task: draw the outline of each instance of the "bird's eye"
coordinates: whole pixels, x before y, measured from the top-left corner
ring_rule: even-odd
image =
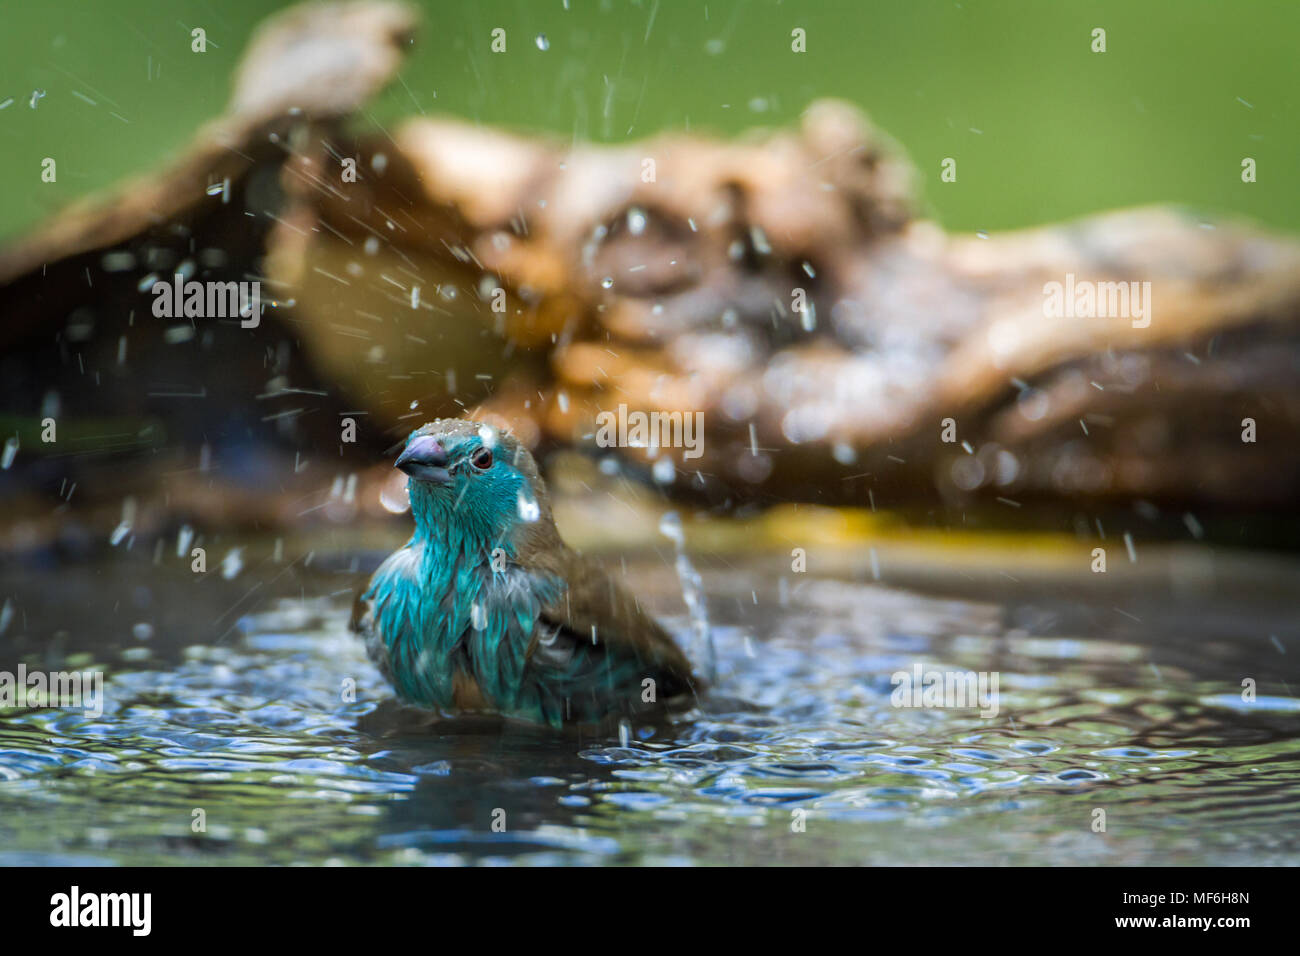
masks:
[[[475,468],[481,471],[485,471],[491,467],[493,463],[493,457],[490,450],[483,448],[476,453],[471,460],[471,462]]]

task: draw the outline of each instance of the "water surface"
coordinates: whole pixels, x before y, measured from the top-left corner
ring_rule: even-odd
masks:
[[[345,626],[352,586],[373,556],[251,561],[197,578],[170,556],[153,563],[142,547],[98,563],[10,568],[0,580],[5,610],[0,668],[103,668],[106,682],[103,715],[40,706],[0,712],[0,863],[207,864],[726,864],[1300,864],[1299,641],[1288,595],[1171,594],[1087,595],[1021,588],[964,599],[928,595],[853,575],[781,574],[759,558],[698,559],[715,629],[722,691],[733,700],[666,727],[633,727],[625,739],[431,724],[400,708]],[[928,669],[998,672],[1000,713],[990,720],[971,710],[892,707],[890,675],[919,663]],[[684,639],[690,629],[667,548],[626,558],[642,595]],[[1242,701],[1244,678],[1256,680],[1257,700]],[[1106,832],[1094,832],[1097,810],[1105,810]]]

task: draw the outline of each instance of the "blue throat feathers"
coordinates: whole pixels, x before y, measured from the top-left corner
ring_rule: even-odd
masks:
[[[416,567],[397,567],[392,575],[377,575],[366,597],[384,597],[380,619],[397,690],[403,698],[423,706],[449,709],[455,706],[458,673],[475,679],[487,705],[504,712],[517,709],[527,651],[527,636],[533,632],[541,605],[561,592],[559,582],[537,580],[514,564],[515,548],[509,538],[495,541],[481,537],[484,524],[465,514],[449,513],[444,504],[412,481],[412,502],[417,528],[407,547]],[[492,553],[499,548],[495,567]]]

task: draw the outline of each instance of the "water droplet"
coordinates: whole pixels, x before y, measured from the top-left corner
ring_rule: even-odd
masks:
[[[549,48],[549,41],[545,34],[539,34],[535,40],[537,48],[542,51],[547,51]]]
[[[41,89],[34,89],[29,100],[29,105],[32,110],[37,108],[38,101],[46,96],[46,92]]]
[[[101,268],[106,272],[116,272],[129,271],[135,267],[136,263],[135,257],[130,251],[118,250],[105,253],[101,259]]]
[[[684,539],[681,519],[678,513],[674,511],[669,511],[662,516],[659,525],[659,532],[675,543],[681,544]]]
[[[1050,409],[1050,400],[1045,392],[1030,388],[1018,395],[1017,406],[1020,412],[1027,420],[1036,422],[1045,417]]]
[[[227,580],[232,580],[243,570],[242,548],[234,548],[225,555],[222,561],[221,573],[223,578]]]
[[[406,513],[410,507],[409,493],[406,477],[399,472],[395,471],[393,476],[382,485],[379,494],[380,504],[387,512],[398,515]]]
[[[956,487],[964,491],[972,491],[980,487],[984,482],[986,475],[984,466],[979,459],[971,456],[964,456],[954,460],[950,468],[951,480]]]
[[[521,489],[518,496],[518,512],[520,519],[528,523],[532,523],[538,521],[540,517],[540,507],[537,502],[527,495],[523,489]]]

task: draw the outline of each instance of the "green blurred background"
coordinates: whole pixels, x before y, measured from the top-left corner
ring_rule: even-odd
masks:
[[[927,208],[953,230],[993,230],[1045,222],[1114,207],[1157,201],[1181,202],[1208,212],[1237,213],[1300,232],[1300,55],[1300,2],[1251,0],[1051,0],[829,0],[822,2],[755,0],[424,0],[422,34],[399,82],[361,120],[386,126],[411,113],[450,113],[482,122],[613,143],[675,128],[730,134],[758,125],[790,124],[812,99],[829,95],[855,101],[902,144],[921,169]],[[0,4],[0,102],[14,98],[0,113],[0,237],[20,233],[75,198],[165,162],[224,104],[235,64],[255,23],[286,4],[261,0],[6,0]],[[1258,161],[1258,183],[1241,182],[1241,160],[1248,155]],[[208,53],[190,52],[190,28],[207,30]],[[507,30],[507,53],[489,53],[490,31]],[[958,182],[940,183],[940,162],[957,159]],[[58,182],[40,182],[41,159],[58,161]],[[807,30],[807,53],[791,53],[791,29]],[[1090,51],[1095,26],[1107,30],[1107,53]],[[27,103],[36,87],[47,92],[34,111]]]

